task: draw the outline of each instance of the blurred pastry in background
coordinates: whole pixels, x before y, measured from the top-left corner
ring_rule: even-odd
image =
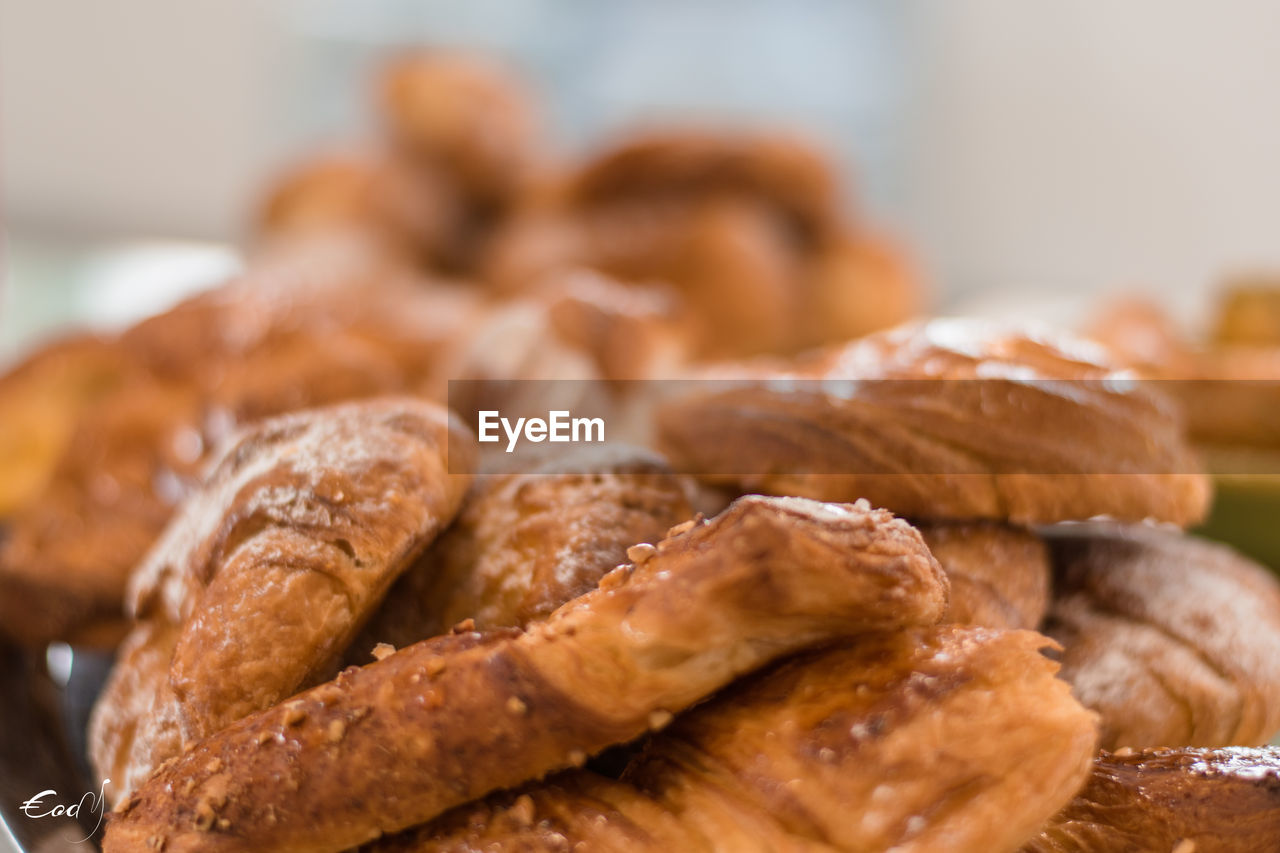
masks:
[[[1054,599],[1044,631],[1062,644],[1062,677],[1071,682],[1077,699],[1101,715],[1103,749],[1193,746],[1264,745],[1280,731],[1280,584],[1270,572],[1225,546],[1172,531],[1140,526],[1064,525],[1045,530],[1054,565]]]
[[[97,359],[105,369],[115,360],[130,367],[118,390],[95,398],[92,406],[62,408],[49,431],[67,430],[71,434],[41,489],[10,511],[0,548],[0,633],[27,646],[91,636],[111,646],[118,638],[125,579],[163,527],[175,505],[188,493],[215,448],[241,425],[284,411],[386,393],[411,393],[443,399],[445,352],[468,329],[479,304],[473,295],[383,280],[376,289],[362,288],[359,278],[329,282],[306,271],[296,281],[283,260],[146,320],[102,345],[110,356]]]
[[[1196,444],[1214,477],[1217,499],[1202,532],[1227,542],[1272,567],[1280,567],[1280,538],[1275,537],[1273,520],[1280,511],[1280,332],[1280,281],[1262,274],[1227,281],[1208,334],[1197,337],[1178,327],[1163,309],[1149,301],[1128,298],[1100,311],[1086,330],[1141,376],[1151,380],[1181,404],[1191,440]]]
[[[267,190],[255,222],[259,239],[267,244],[337,234],[355,235],[397,260],[425,271],[462,275],[475,271],[492,232],[510,210],[540,159],[540,130],[533,99],[519,80],[496,64],[475,57],[424,51],[404,54],[387,65],[376,82],[375,103],[382,137],[364,147],[316,156],[287,171]]]
[[[33,499],[46,484],[72,434],[76,418],[121,386],[129,370],[128,360],[104,338],[87,334],[79,334],[45,344],[0,379],[0,449],[0,519],[4,518]]]
[[[628,282],[666,282],[681,293],[698,333],[696,355],[705,358],[792,351],[821,342],[861,334],[901,322],[920,308],[920,288],[906,263],[891,245],[853,223],[840,202],[839,183],[830,166],[810,146],[787,137],[675,130],[636,136],[604,151],[558,181],[549,181],[525,197],[509,225],[500,231],[484,272],[498,292],[521,292],[551,270],[566,266],[594,267]]]

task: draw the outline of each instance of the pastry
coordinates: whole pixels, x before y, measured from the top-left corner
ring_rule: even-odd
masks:
[[[587,266],[633,284],[666,283],[680,293],[695,355],[704,359],[789,351],[899,323],[915,312],[920,293],[910,270],[882,239],[847,224],[832,168],[807,145],[787,137],[669,131],[636,136],[600,153],[579,169],[528,194],[508,224],[498,231],[486,260],[485,277],[499,293],[523,293],[551,272]]]
[[[1234,853],[1280,849],[1280,748],[1153,749],[1100,754],[1084,789],[1023,848],[1024,853],[1091,853],[1103,850],[1118,853],[1140,853],[1157,850],[1175,853]]]
[[[1047,551],[1041,539],[1029,530],[1000,523],[983,521],[947,522],[916,522],[926,543],[947,574],[951,590],[948,609],[943,621],[984,627],[1037,629],[1048,607],[1051,575]]]
[[[1103,749],[1264,744],[1280,730],[1280,584],[1270,572],[1225,546],[1159,529],[1071,526],[1046,531],[1055,570],[1055,593],[1045,630],[1063,645],[1062,672],[1082,703],[1101,714]]]
[[[743,489],[832,500],[867,499],[894,512],[918,518],[987,518],[1027,524],[1109,515],[1124,520],[1156,519],[1186,526],[1204,516],[1210,488],[1183,436],[1174,405],[1107,365],[1099,348],[1080,340],[974,321],[937,320],[905,326],[774,367],[746,365],[707,370],[702,385],[666,401],[657,413],[658,445],[678,469]]]
[[[474,850],[741,851],[949,851],[981,853],[1016,850],[1078,788],[1089,772],[1096,736],[1096,719],[1071,698],[1068,686],[1053,677],[1055,666],[1037,651],[1047,641],[1037,634],[945,626],[856,637],[824,650],[805,653],[736,684],[654,736],[619,782],[586,770],[573,771],[460,808],[425,826],[372,844],[365,853],[461,853]]]
[[[795,499],[742,497],[714,520],[679,529],[642,558],[607,575],[596,588],[525,631],[452,635],[416,644],[229,726],[161,768],[111,819],[105,839],[105,853],[136,848],[150,838],[162,839],[166,850],[339,850],[426,820],[473,798],[568,767],[611,744],[628,741],[752,668],[837,635],[934,623],[946,605],[946,579],[914,530],[883,511]]]
[[[90,730],[99,777],[117,779],[117,797],[161,762],[174,756],[172,735],[159,731],[177,719],[183,743],[194,743],[242,717],[330,676],[341,654],[387,590],[456,513],[469,479],[465,472],[472,439],[440,406],[406,399],[389,398],[287,415],[261,424],[230,445],[201,488],[189,498],[131,579],[130,614],[141,620],[96,707]]]
[[[607,572],[628,560],[628,551],[660,540],[668,529],[693,517],[690,480],[672,473],[660,456],[626,446],[597,450],[589,448],[548,456],[540,466],[514,473],[488,474],[476,479],[458,519],[394,586],[353,647],[352,663],[367,663],[369,653],[379,643],[400,647],[443,633],[451,626],[470,618],[478,629],[522,627],[543,619],[562,604],[593,589]]]

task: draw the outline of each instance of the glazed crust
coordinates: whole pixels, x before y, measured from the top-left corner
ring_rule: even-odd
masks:
[[[658,412],[658,443],[677,469],[750,490],[831,500],[867,499],[900,514],[921,518],[984,518],[1035,524],[1105,515],[1124,520],[1156,519],[1185,526],[1203,517],[1210,487],[1185,439],[1172,404],[1131,383],[1104,362],[1100,348],[1084,342],[972,321],[939,320],[902,327],[779,367],[743,366],[707,371],[708,386],[666,403]]]
[[[1102,746],[1108,750],[1125,747],[1254,745],[1264,743],[1280,729],[1280,602],[1280,585],[1269,571],[1224,546],[1158,529],[1074,526],[1046,532],[1055,568],[1055,596],[1045,630],[1063,645],[1063,677],[1072,683],[1078,699],[1102,715]]]
[[[1096,736],[1096,719],[1071,698],[1068,685],[1053,677],[1055,665],[1037,652],[1048,640],[1036,634],[946,626],[858,637],[825,650],[803,654],[733,686],[654,736],[620,782],[580,770],[461,808],[423,827],[373,844],[366,853],[453,853],[493,849],[535,851],[596,850],[674,850],[698,852],[887,850],[1014,851],[1076,791],[1089,772]]]
[[[364,663],[377,642],[401,647],[441,633],[467,618],[479,629],[522,627],[545,617],[566,602],[593,589],[608,571],[628,560],[627,550],[636,544],[658,542],[669,528],[694,516],[690,503],[692,482],[672,473],[660,457],[641,449],[620,447],[604,452],[557,454],[533,470],[521,473],[491,474],[478,477],[457,520],[395,585],[348,655],[352,663]]]
[[[833,636],[935,622],[946,607],[946,579],[913,528],[865,505],[837,506],[796,499],[741,498],[720,516],[669,536],[641,564],[620,567],[593,590],[522,633],[438,638],[415,645],[231,725],[159,770],[110,821],[104,846],[107,852],[136,849],[150,838],[164,838],[167,850],[340,850],[431,818],[476,797],[576,764],[608,745],[625,742],[752,668]]]
[[[1154,749],[1122,754],[1103,752],[1094,763],[1093,771],[1085,788],[1022,849],[1027,853],[1091,853],[1102,850],[1112,853],[1144,853],[1152,850],[1203,853],[1231,853],[1280,849],[1280,748],[1231,747],[1215,749]]]
[[[449,472],[451,453],[455,470],[466,471],[472,444],[466,429],[436,404],[398,398],[385,398],[285,416],[260,424],[231,445],[199,491],[187,501],[132,579],[131,610],[142,620],[97,707],[91,729],[99,775],[132,784],[175,753],[168,724],[177,719],[183,742],[193,742],[330,674],[343,650],[394,581],[456,513],[470,478]]]
[[[947,573],[951,586],[949,609],[944,621],[992,628],[1037,629],[1048,608],[1051,571],[1046,547],[1040,538],[1028,530],[996,522],[971,521],[967,522],[923,522],[916,525],[929,548]]]

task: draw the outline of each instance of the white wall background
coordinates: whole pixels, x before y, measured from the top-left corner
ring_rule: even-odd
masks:
[[[1014,0],[915,3],[916,47],[923,59],[913,158],[912,224],[954,287],[1053,289],[1064,293],[1132,286],[1186,300],[1229,270],[1280,265],[1280,4],[1265,0],[1071,2],[1049,3]]]
[[[225,236],[235,232],[248,191],[270,150],[268,108],[282,51],[286,48],[279,25],[278,4],[244,0],[0,0],[0,196],[7,224],[26,230],[133,236]]]
[[[577,87],[579,115],[561,105],[559,118],[579,121],[591,97],[610,118],[647,102],[635,57],[653,56],[653,85],[687,81],[670,97],[686,113],[691,96],[734,106],[751,94],[802,120],[807,109],[868,177],[875,206],[914,241],[946,292],[1005,289],[1073,294],[1131,284],[1182,295],[1199,291],[1226,269],[1280,264],[1280,4],[1262,0],[1037,3],[1024,0],[908,0],[864,0],[856,17],[835,0],[756,4],[737,16],[723,0],[711,0],[700,13],[672,0],[610,5],[624,10],[607,16],[595,5],[549,0],[506,0],[505,4],[326,0],[0,0],[0,191],[9,227],[22,230],[227,238],[235,235],[262,176],[299,135],[320,136],[354,115],[359,86],[337,82],[359,67],[358,53],[383,40],[439,37],[508,47],[531,33],[541,41],[529,52],[544,73]],[[773,26],[769,14],[811,15],[816,23]],[[687,34],[720,21],[723,39]],[[617,103],[600,90],[601,80],[614,83]]]

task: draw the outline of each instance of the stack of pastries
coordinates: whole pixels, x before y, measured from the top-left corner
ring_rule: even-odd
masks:
[[[794,141],[723,134],[646,134],[568,170],[547,165],[528,98],[509,76],[471,59],[435,55],[398,60],[379,82],[384,135],[372,150],[310,162],[270,191],[248,273],[110,339],[75,338],[43,349],[0,381],[0,396],[22,419],[0,426],[0,454],[16,460],[0,494],[0,634],[33,650],[54,639],[115,648],[116,662],[90,720],[89,759],[113,806],[102,843],[106,851],[1168,851],[1194,853],[1280,849],[1280,750],[1263,745],[1280,731],[1280,582],[1256,562],[1182,531],[1204,518],[1212,496],[1176,406],[1083,338],[969,320],[908,321],[918,292],[896,251],[842,213],[829,167]],[[455,378],[496,379],[682,380],[637,411],[643,446],[614,441],[497,464],[476,443],[468,408],[445,387]]]

